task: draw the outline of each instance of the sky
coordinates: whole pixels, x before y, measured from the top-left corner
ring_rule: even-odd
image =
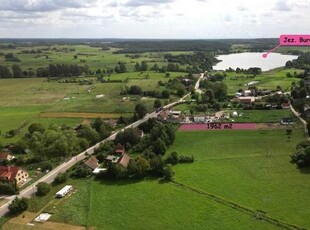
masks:
[[[0,38],[120,38],[181,39],[206,39],[229,38],[265,38],[278,37],[282,34],[310,34],[310,0],[188,0],[59,0],[0,0]]]

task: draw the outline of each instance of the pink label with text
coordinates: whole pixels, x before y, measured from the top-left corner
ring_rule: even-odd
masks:
[[[283,46],[310,46],[310,35],[281,35],[280,38],[280,45]]]

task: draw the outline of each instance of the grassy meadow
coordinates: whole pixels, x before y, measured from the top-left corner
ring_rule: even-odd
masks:
[[[1,133],[0,142],[4,143],[16,141],[16,138],[10,139],[4,138],[6,132],[10,130],[19,128],[24,124],[34,122],[41,122],[47,125],[51,123],[68,123],[68,125],[75,125],[78,121],[84,119],[75,119],[74,121],[67,119],[63,116],[61,121],[58,119],[47,118],[41,113],[55,113],[59,112],[66,113],[70,112],[77,113],[100,113],[107,114],[107,117],[115,118],[115,114],[131,116],[137,103],[144,103],[150,111],[153,108],[154,98],[145,98],[138,96],[132,96],[120,95],[120,92],[127,86],[136,85],[140,86],[143,90],[163,90],[164,87],[158,87],[158,81],[167,81],[185,73],[171,73],[170,78],[166,78],[164,73],[144,72],[133,72],[123,74],[113,74],[108,78],[115,80],[128,80],[127,82],[113,83],[102,83],[96,82],[91,85],[80,85],[76,83],[59,83],[56,81],[48,81],[45,79],[36,78],[20,79],[0,79],[0,127]],[[96,95],[103,95],[97,99]],[[50,120],[44,122],[45,118]]]
[[[288,117],[289,117],[293,118],[296,123],[298,121],[291,111],[292,110],[284,109],[274,109],[272,110],[234,110],[232,111],[237,111],[240,116],[236,117],[230,117],[236,122],[246,122],[265,123],[263,122],[270,123],[268,122],[280,123],[281,118]]]
[[[173,167],[176,173],[175,180],[188,186],[193,187],[235,203],[249,208],[253,210],[259,210],[276,219],[305,228],[310,227],[309,214],[309,208],[310,200],[308,193],[310,186],[308,182],[310,170],[299,171],[296,166],[290,163],[290,155],[295,150],[296,144],[305,138],[302,129],[293,129],[291,138],[289,140],[284,130],[236,131],[206,131],[178,132],[174,143],[169,152],[176,151],[181,155],[194,155],[196,161],[192,164],[186,165],[178,165]]]
[[[144,60],[148,61],[150,66],[156,63],[160,66],[165,65],[164,53],[158,52],[149,52],[140,54],[138,57],[132,57],[135,55],[117,54],[113,53],[119,49],[113,48],[107,50],[103,50],[99,47],[91,47],[87,45],[53,45],[51,46],[18,47],[14,49],[2,49],[1,53],[12,53],[21,60],[20,64],[22,69],[31,69],[35,70],[40,67],[46,67],[50,64],[69,64],[88,65],[93,70],[105,68],[114,68],[118,62],[125,62],[128,70],[133,71],[136,62],[140,62]],[[6,65],[10,66],[15,63],[10,62],[6,62],[4,56],[0,56],[0,65]],[[39,50],[37,49],[42,49],[42,53],[23,53],[23,51]],[[192,53],[193,52],[168,52],[172,54]],[[50,50],[43,50],[47,48]],[[74,57],[76,54],[77,58]]]
[[[277,225],[269,223],[250,214],[231,207],[225,203],[226,201],[250,209],[254,212],[261,213],[282,222],[305,228],[310,225],[308,205],[310,201],[308,194],[310,186],[307,182],[310,171],[299,171],[290,161],[289,155],[293,152],[297,143],[304,139],[303,129],[294,128],[289,141],[285,130],[235,131],[203,131],[177,132],[175,143],[169,148],[168,152],[176,151],[181,155],[194,155],[196,161],[191,164],[180,164],[172,167],[176,174],[174,180],[189,188],[198,189],[201,193],[196,192],[177,185],[156,179],[105,181],[91,179],[79,180],[71,180],[66,183],[71,184],[75,187],[74,193],[68,197],[60,200],[52,198],[59,187],[54,187],[51,194],[46,197],[38,197],[31,199],[29,211],[36,212],[42,211],[53,213],[51,221],[94,227],[98,229],[163,229],[249,229],[281,229]],[[225,201],[225,202],[218,202],[217,197]],[[206,197],[204,193],[212,195]]]
[[[85,180],[71,180],[67,183],[73,185],[75,189],[74,193],[66,198],[60,199],[54,199],[53,196],[59,187],[53,189],[51,193],[46,197],[41,198],[37,197],[31,200],[29,211],[36,212],[41,211],[53,213],[50,221],[93,227],[97,229],[187,229],[222,229],[247,229],[250,225],[258,229],[280,229],[263,221],[256,220],[252,215],[245,214],[208,199],[202,196],[183,189],[176,186],[171,183],[156,180],[128,181],[106,182],[87,179]]]
[[[285,75],[289,72],[293,75],[294,72],[300,73],[302,71],[300,70],[294,69],[296,70],[290,70],[282,68],[277,68],[279,69],[276,69],[264,72],[260,75],[255,76],[254,78],[251,76],[246,74],[240,73],[231,73],[227,72],[228,77],[224,80],[224,82],[228,87],[228,94],[234,95],[239,89],[244,89],[248,87],[244,85],[252,81],[259,81],[257,84],[253,85],[260,89],[276,90],[277,86],[281,86],[284,91],[289,91],[292,82],[298,82],[301,80],[298,78],[292,77],[288,77]]]

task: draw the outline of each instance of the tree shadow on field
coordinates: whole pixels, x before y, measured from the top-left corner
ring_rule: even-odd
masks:
[[[310,174],[310,167],[297,167],[297,169],[301,172],[299,173],[306,174]]]
[[[109,186],[123,186],[127,185],[136,184],[142,182],[157,182],[160,184],[164,184],[168,182],[170,182],[169,181],[163,178],[153,177],[145,177],[143,178],[134,178],[116,179],[98,178],[94,178],[94,180],[99,182],[102,184]]]

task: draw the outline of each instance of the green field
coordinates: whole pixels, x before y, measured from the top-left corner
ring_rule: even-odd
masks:
[[[265,212],[270,216],[279,220],[302,227],[306,228],[310,226],[309,211],[310,198],[308,194],[310,187],[308,182],[310,170],[302,171],[298,170],[295,165],[291,164],[289,155],[295,150],[296,143],[304,139],[303,129],[293,129],[291,140],[288,140],[285,130],[255,131],[223,131],[189,132],[178,132],[176,140],[172,147],[168,151],[176,151],[182,155],[189,155],[193,154],[195,158],[195,163],[188,165],[178,165],[174,167],[176,173],[175,180],[183,183],[188,186],[193,187],[235,203],[249,208],[253,210],[259,210]]]
[[[71,180],[67,183],[73,184],[76,190],[70,197],[62,200],[53,199],[54,192],[59,188],[53,190],[49,197],[32,199],[30,206],[30,211],[38,211],[45,205],[50,202],[43,210],[53,214],[51,221],[82,225],[98,229],[207,229],[246,229],[250,226],[255,226],[255,229],[279,229],[274,226],[263,221],[256,220],[251,216],[217,203],[202,196],[180,188],[170,183],[167,183],[156,180],[130,181],[108,182],[89,180]]]
[[[301,171],[291,164],[289,155],[293,152],[297,143],[304,139],[303,129],[293,129],[292,137],[288,140],[285,130],[237,131],[207,131],[177,132],[176,140],[168,152],[176,151],[182,155],[194,155],[195,163],[173,166],[176,173],[174,180],[185,187],[155,179],[110,181],[103,181],[90,179],[82,180],[70,180],[67,184],[73,184],[76,190],[71,196],[62,200],[53,200],[53,195],[59,187],[53,189],[52,193],[45,197],[31,199],[30,210],[36,212],[40,210],[53,213],[52,221],[95,227],[99,229],[199,229],[246,229],[250,227],[254,229],[282,229],[275,224],[270,223],[255,217],[256,213],[262,213],[269,218],[303,228],[310,227],[309,210],[310,198],[308,194],[310,187],[308,182],[309,170]],[[235,207],[243,207],[248,210],[252,210],[253,214]]]
[[[1,49],[1,53],[12,53],[22,61],[18,63],[22,69],[31,69],[35,70],[40,67],[46,67],[50,64],[69,64],[88,65],[93,70],[105,68],[114,68],[118,62],[125,62],[128,70],[133,71],[136,62],[140,62],[144,60],[149,62],[149,67],[153,66],[155,63],[161,66],[166,64],[164,57],[165,53],[157,52],[156,53],[152,52],[143,53],[137,58],[132,57],[125,54],[115,54],[116,48],[112,48],[109,50],[103,50],[98,47],[91,47],[87,45],[54,45],[52,46],[17,47],[16,49]],[[42,53],[22,53],[22,51],[42,49],[46,49],[47,48],[51,49],[47,51],[42,50]],[[4,56],[0,56],[0,65],[6,65],[11,66],[15,62],[6,62]],[[168,52],[175,55],[187,53],[193,53],[191,52]],[[81,60],[85,60],[85,62],[81,62]],[[76,59],[73,57],[77,55]],[[71,51],[70,49],[75,49]]]
[[[297,123],[297,120],[291,111],[292,110],[282,109],[274,109],[272,110],[234,110],[232,111],[237,111],[240,116],[236,117],[230,117],[236,122],[253,122],[257,123],[268,122],[280,123],[281,118],[292,117]]]
[[[76,83],[59,83],[56,81],[48,81],[45,79],[36,78],[22,79],[0,79],[0,126],[1,134],[0,141],[4,143],[16,141],[13,139],[2,138],[8,130],[19,128],[23,124],[40,121],[46,124],[53,122],[52,120],[46,121],[42,118],[38,119],[41,112],[63,112],[90,113],[123,114],[132,113],[136,104],[141,103],[145,104],[149,110],[153,109],[154,98],[144,98],[140,96],[132,96],[120,95],[120,92],[127,86],[136,85],[140,86],[143,90],[155,90],[162,91],[164,87],[158,87],[158,81],[167,81],[178,76],[182,76],[182,73],[171,73],[170,78],[166,78],[164,73],[146,72],[143,73],[137,72],[132,73],[118,74],[111,74],[110,80],[123,80],[128,79],[128,82],[112,83],[102,83],[96,82],[92,85],[80,85]],[[77,118],[73,122],[69,118],[66,122],[64,117],[61,123],[76,124]],[[97,99],[96,95],[104,95]],[[173,95],[171,99],[177,99]],[[54,121],[59,124],[59,120]]]
[[[277,69],[276,69],[264,72],[260,75],[258,75],[254,78],[249,75],[244,74],[240,73],[236,74],[236,73],[227,72],[228,77],[224,80],[224,82],[228,87],[228,94],[234,94],[240,89],[244,89],[248,88],[248,87],[244,85],[252,81],[259,81],[257,84],[253,85],[260,89],[276,90],[277,86],[281,86],[284,91],[289,91],[290,89],[291,84],[293,81],[298,82],[301,80],[298,78],[291,77],[291,78],[287,77],[286,75],[289,71],[292,75],[296,70],[297,74],[301,72],[301,70],[293,69],[287,69],[279,68]]]

